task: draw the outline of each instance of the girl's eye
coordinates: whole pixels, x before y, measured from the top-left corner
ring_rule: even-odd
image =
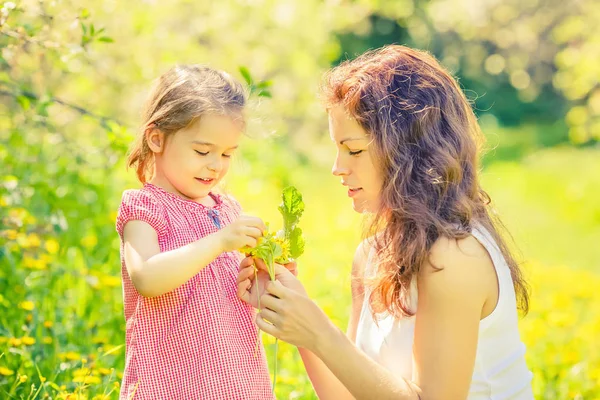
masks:
[[[354,156],[358,155],[364,151],[365,150],[358,150],[356,151],[349,151],[349,154]]]
[[[208,155],[208,152],[201,152],[197,150],[195,150],[196,153],[202,156],[204,156]]]
[[[227,158],[231,158],[233,156],[230,154],[222,154],[223,157]]]

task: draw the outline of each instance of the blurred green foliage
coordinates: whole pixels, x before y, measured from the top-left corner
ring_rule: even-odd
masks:
[[[317,90],[322,73],[330,66],[367,49],[395,41],[431,50],[458,77],[475,107],[490,143],[483,180],[524,254],[534,288],[531,313],[521,324],[537,396],[546,399],[588,399],[600,397],[599,301],[598,292],[600,258],[595,246],[600,241],[599,160],[597,146],[600,109],[599,72],[600,6],[591,0],[569,1],[413,0],[305,1],[246,0],[157,2],[27,0],[0,3],[0,398],[116,398],[124,358],[119,249],[114,223],[122,189],[137,186],[132,172],[124,169],[124,156],[139,123],[138,114],[152,80],[175,63],[207,63],[230,72],[249,85],[254,94],[248,112],[249,134],[226,186],[250,212],[270,221],[279,221],[277,206],[281,189],[292,183],[301,190],[307,207],[302,226],[308,241],[300,272],[311,294],[340,327],[346,325],[349,308],[349,267],[362,224],[328,172],[333,155]],[[297,353],[289,346],[281,345],[278,398],[315,398]]]

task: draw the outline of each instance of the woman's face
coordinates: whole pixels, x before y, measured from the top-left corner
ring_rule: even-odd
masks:
[[[376,212],[380,204],[380,195],[383,182],[382,175],[373,158],[374,154],[372,150],[371,137],[352,117],[347,114],[343,106],[339,105],[329,108],[329,127],[330,135],[337,148],[337,154],[332,173],[341,178],[341,183],[348,188],[348,195],[352,200],[354,210],[361,213],[366,212]]]

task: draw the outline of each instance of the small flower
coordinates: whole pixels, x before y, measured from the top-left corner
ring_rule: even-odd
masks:
[[[0,367],[0,375],[6,376],[10,376],[14,374],[14,371],[9,369],[5,367]]]
[[[57,254],[59,250],[60,247],[58,242],[56,240],[52,239],[48,239],[47,241],[46,239],[45,245],[46,251],[51,254]]]
[[[19,304],[19,307],[23,309],[28,311],[32,311],[35,307],[35,304],[31,301],[24,301]]]
[[[21,342],[25,345],[32,345],[36,343],[36,341],[34,338],[27,336],[21,338]]]

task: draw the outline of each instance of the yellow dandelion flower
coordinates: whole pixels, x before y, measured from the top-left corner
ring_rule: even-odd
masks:
[[[19,304],[19,307],[23,309],[28,311],[32,311],[35,307],[35,304],[31,301],[24,301]]]
[[[88,375],[92,372],[91,371],[89,368],[83,367],[73,371],[73,376],[83,376]]]
[[[80,360],[81,356],[79,353],[72,351],[68,351],[70,352],[64,353],[64,358],[68,360],[73,361]]]
[[[120,386],[120,385],[119,381],[115,381],[113,384],[115,388],[119,388]]]
[[[36,343],[36,341],[34,338],[27,336],[23,337],[22,336],[21,340],[23,344],[28,346]]]
[[[105,368],[99,368],[98,371],[100,374],[106,376],[106,375],[110,375],[111,373],[111,369]]]
[[[15,338],[10,338],[9,341],[9,346],[16,347],[20,346],[22,342],[21,343],[21,339]]]
[[[32,314],[28,314],[26,317],[26,322],[30,323],[33,319],[33,315]]]
[[[86,376],[76,376],[73,380],[74,383],[93,384],[97,384],[101,382],[101,378],[94,376],[88,375]]]
[[[26,382],[28,378],[28,376],[26,375],[20,375],[19,378],[19,382],[22,383]]]
[[[28,247],[40,247],[41,245],[41,241],[39,237],[36,233],[31,233],[33,234],[28,235],[27,239],[27,243]]]
[[[284,239],[283,238],[275,237],[274,240],[281,248],[282,249],[282,253],[278,258],[278,259],[283,260],[288,260],[290,257],[290,250],[288,242]]]
[[[47,378],[46,377],[40,376],[40,380],[42,383],[46,382]]]
[[[0,367],[0,375],[6,376],[10,376],[14,374],[14,371],[9,369],[5,367]]]
[[[82,238],[80,242],[82,246],[88,248],[92,248],[96,246],[98,242],[98,240],[96,236],[94,235],[88,235],[83,238]]]
[[[6,237],[9,240],[14,240],[17,238],[18,234],[19,233],[15,230],[9,229],[11,230],[6,230],[2,231],[2,236]]]
[[[45,243],[45,248],[48,253],[53,254],[53,255],[58,253],[60,247],[58,242],[56,240],[52,239],[48,239]]]
[[[43,326],[46,328],[52,328],[53,326],[53,322],[51,321],[44,321]]]
[[[45,336],[44,338],[43,336],[42,342],[45,344],[50,344],[54,341],[53,340],[51,337]]]
[[[121,284],[121,279],[120,277],[108,276],[103,276],[100,281],[103,285],[107,287],[119,287]]]

